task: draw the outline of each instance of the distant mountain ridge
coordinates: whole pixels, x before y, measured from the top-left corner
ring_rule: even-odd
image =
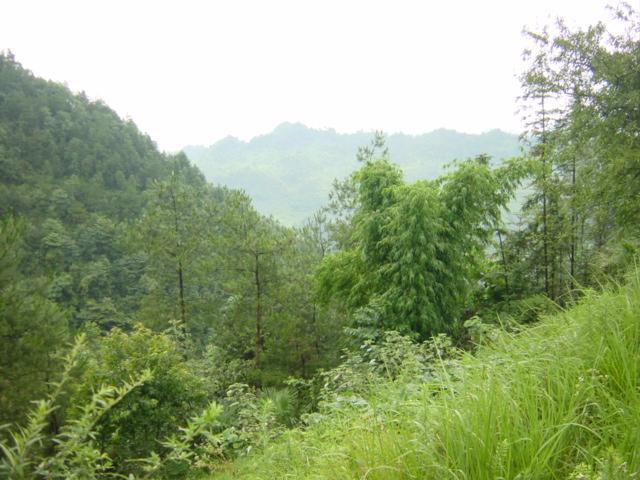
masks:
[[[300,224],[326,202],[333,180],[343,178],[358,168],[356,157],[358,147],[369,144],[374,132],[339,133],[332,129],[313,129],[302,124],[285,122],[276,127],[271,133],[255,137],[247,142],[229,136],[209,146],[186,146],[183,151],[211,182],[245,190],[252,198],[257,209],[263,213],[272,215],[286,224]],[[387,139],[391,160],[402,168],[408,180],[433,179],[443,173],[444,165],[455,159],[463,159],[486,153],[496,160],[517,156],[520,152],[520,143],[517,135],[495,130],[480,134],[467,134],[445,129],[439,129],[422,135],[392,134]]]

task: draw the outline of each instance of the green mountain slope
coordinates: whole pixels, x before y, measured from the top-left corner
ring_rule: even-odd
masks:
[[[123,245],[123,232],[128,223],[140,217],[149,199],[148,192],[156,181],[167,179],[174,172],[179,172],[193,186],[205,186],[205,179],[183,154],[169,155],[160,152],[150,138],[140,132],[133,122],[124,120],[102,102],[89,100],[84,94],[75,95],[63,85],[36,77],[9,54],[0,54],[0,219],[12,214],[21,219],[24,255],[19,270],[33,285],[35,278],[42,277],[50,283],[46,294],[70,312],[72,324],[79,325],[88,320],[104,321],[111,325],[122,312],[133,313],[137,307],[131,298],[139,299],[139,281],[145,269],[145,259],[133,248]]]
[[[291,224],[300,223],[325,203],[333,180],[344,178],[357,168],[356,154],[359,147],[368,144],[374,136],[372,132],[341,134],[331,130],[315,130],[298,123],[283,123],[272,132],[244,142],[232,137],[228,137],[208,147],[190,146],[184,148],[184,152],[201,170],[209,181],[245,190],[262,213],[271,214],[283,222]],[[497,130],[478,135],[465,134],[442,129],[421,135],[392,134],[388,138],[388,145],[392,161],[402,168],[408,180],[435,178],[442,173],[445,164],[455,159],[462,159],[485,153],[497,159],[512,157],[520,153],[518,136]]]
[[[0,54],[0,424],[18,420],[30,406],[30,400],[47,392],[60,364],[58,353],[79,327],[92,322],[106,330],[115,325],[124,325],[138,310],[145,291],[140,282],[148,268],[148,259],[139,249],[127,244],[125,233],[129,224],[141,216],[149,199],[148,191],[156,181],[168,178],[174,171],[181,171],[192,185],[204,185],[204,178],[183,155],[170,156],[160,152],[150,138],[140,132],[133,122],[123,120],[104,103],[91,101],[82,94],[76,95],[63,85],[38,78],[19,64],[11,54]]]
[[[621,479],[635,478],[640,469],[640,292],[637,278],[630,287],[590,297],[567,312],[548,318],[518,334],[497,333],[491,345],[480,349],[476,355],[465,354],[457,358],[447,358],[438,352],[434,357],[435,369],[427,378],[414,376],[416,356],[409,356],[395,380],[373,379],[363,397],[345,391],[325,412],[322,421],[306,429],[292,430],[260,452],[225,466],[215,479],[369,479],[373,480],[420,479]],[[386,357],[392,366],[397,354]]]
[[[146,199],[141,194],[154,180],[165,178],[176,168],[189,170],[189,178],[200,185],[204,180],[199,172],[191,167],[183,156],[170,156],[160,153],[149,137],[141,133],[133,122],[121,120],[116,113],[103,103],[88,100],[84,94],[74,95],[63,85],[35,77],[10,55],[0,54],[0,209],[31,216],[51,216],[51,209],[64,202],[70,218],[61,218],[62,222],[79,223],[94,213],[117,219],[131,218],[139,214]]]

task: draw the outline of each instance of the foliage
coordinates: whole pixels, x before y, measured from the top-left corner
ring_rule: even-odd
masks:
[[[183,155],[170,156],[160,153],[150,139],[139,132],[133,122],[122,120],[102,102],[91,102],[83,95],[74,95],[64,86],[37,78],[19,64],[11,54],[1,53],[0,58],[0,166],[2,172],[0,186],[0,216],[11,214],[24,219],[24,257],[19,270],[30,277],[45,276],[53,281],[51,299],[70,313],[72,326],[80,326],[83,322],[94,321],[107,330],[114,324],[124,326],[139,305],[140,293],[136,287],[146,267],[140,256],[121,242],[125,223],[140,216],[149,198],[143,193],[157,181],[161,181],[178,171],[189,185],[202,186],[205,180]]]
[[[446,364],[451,371],[459,354],[449,338],[442,334],[422,343],[415,343],[410,338],[393,331],[386,331],[377,342],[369,340],[364,342],[356,352],[346,352],[342,362],[338,367],[318,375],[323,384],[318,394],[320,412],[325,414],[340,409],[345,402],[366,405],[366,401],[363,397],[368,395],[381,383],[402,379],[413,385],[432,380],[437,373],[436,364]]]
[[[486,157],[459,163],[457,170],[435,182],[423,181],[404,185],[399,171],[383,156],[374,160],[375,151],[371,151],[363,166],[353,177],[357,191],[357,208],[353,217],[353,247],[326,257],[318,269],[319,296],[325,300],[338,299],[353,312],[366,306],[380,311],[381,328],[393,328],[418,334],[425,338],[434,333],[455,331],[482,268],[485,248],[499,224],[500,213],[509,199],[517,178],[509,168],[492,170]]]
[[[357,149],[358,171],[334,184],[327,205],[295,229],[260,214],[246,193],[208,184],[184,154],[161,154],[151,140],[104,105],[31,75],[8,53],[0,54],[0,389],[0,421],[15,424],[0,429],[0,471],[11,478],[176,478],[221,473],[232,460],[243,478],[633,478],[640,469],[638,457],[638,279],[616,291],[602,286],[625,279],[640,250],[638,223],[638,60],[640,24],[637,12],[623,4],[612,10],[623,27],[611,35],[602,24],[574,31],[564,24],[527,34],[533,47],[524,54],[529,65],[521,77],[529,148],[526,156],[497,165],[486,155],[454,162],[446,175],[433,178],[443,161],[425,167],[424,137],[412,138],[415,151],[407,151],[405,137],[375,134],[372,144]],[[217,164],[219,178],[244,164],[243,150],[260,149],[267,163],[275,151],[293,174],[329,185],[331,148],[306,161],[305,152],[318,150],[317,133],[341,147],[333,132],[312,132],[298,125],[288,125],[246,146],[228,139],[235,165]],[[508,151],[514,137],[493,132],[476,138],[440,131],[432,134],[440,144],[455,139],[460,153],[476,140],[501,140]],[[306,182],[272,171],[273,162],[258,175],[287,179],[272,186],[272,198],[301,188],[315,202]],[[516,192],[522,197],[522,215],[504,224],[501,219]],[[67,340],[81,333],[70,353],[60,356]],[[292,132],[305,140],[288,154]],[[412,183],[389,159],[396,154]],[[599,298],[583,287],[605,289]],[[362,135],[340,137],[349,143]]]
[[[113,461],[117,471],[127,474],[136,468],[128,460],[146,457],[158,449],[158,442],[172,435],[177,425],[186,424],[187,420],[206,406],[207,400],[204,379],[197,376],[181,354],[177,344],[167,334],[156,334],[141,326],[137,326],[130,333],[114,328],[102,339],[89,368],[84,371],[85,388],[78,393],[74,403],[80,405],[84,404],[89,395],[87,390],[101,384],[118,385],[138,372],[148,370],[153,376],[114,407],[95,425],[95,437],[101,448]]]
[[[57,407],[57,403],[73,370],[77,365],[81,352],[85,348],[84,337],[79,335],[73,347],[64,360],[64,368],[61,380],[52,383],[53,389],[46,399],[36,402],[36,406],[28,413],[28,424],[24,427],[19,427],[9,435],[13,445],[0,443],[0,448],[4,456],[0,461],[0,472],[11,478],[19,479],[36,478],[58,479],[75,478],[96,478],[110,471],[113,465],[109,456],[99,450],[95,442],[95,427],[102,418],[129,394],[151,379],[151,372],[145,371],[122,383],[120,387],[103,386],[93,391],[89,401],[77,410],[76,414],[69,416],[59,430],[47,433],[45,429],[51,424],[49,418]]]
[[[24,224],[13,217],[0,218],[0,352],[0,422],[21,421],[29,406],[28,401],[33,398],[44,396],[48,390],[47,383],[53,380],[58,371],[60,364],[56,354],[67,339],[67,315],[53,302],[47,298],[47,281],[42,278],[24,278],[19,269],[24,258],[23,239]]]
[[[162,457],[154,452],[147,458],[141,461],[143,473],[142,478],[156,478],[160,476],[174,478],[182,476],[191,469],[209,471],[215,466],[214,462],[221,455],[218,446],[219,442],[214,432],[218,424],[218,418],[222,411],[222,407],[213,401],[203,412],[190,419],[185,427],[181,427],[179,435],[173,435],[161,444],[168,452]]]
[[[638,189],[637,185],[638,167],[636,159],[640,150],[637,101],[640,89],[636,74],[638,70],[640,17],[630,6],[623,3],[612,11],[616,21],[611,34],[602,22],[584,29],[572,30],[560,19],[555,29],[527,33],[532,45],[524,54],[529,66],[522,76],[523,94],[521,102],[530,126],[528,136],[533,142],[529,164],[530,194],[524,205],[523,227],[507,235],[503,258],[506,275],[514,295],[542,293],[561,303],[570,300],[577,287],[597,285],[602,279],[602,267],[619,279],[626,266],[624,256],[610,255],[623,249],[621,245],[632,245],[637,237]],[[602,262],[603,257],[609,257],[610,262]]]
[[[147,279],[154,282],[154,287],[149,290],[137,315],[137,319],[158,330],[166,328],[172,319],[179,319],[186,331],[198,330],[196,319],[198,311],[198,298],[196,285],[203,283],[201,276],[202,268],[197,267],[198,263],[206,261],[206,255],[210,253],[205,245],[208,231],[204,228],[209,219],[207,209],[212,200],[209,191],[202,186],[198,188],[187,183],[184,172],[173,171],[167,180],[154,183],[147,193],[149,201],[132,234],[135,238],[135,245],[146,253],[148,260]]]
[[[439,356],[435,356],[435,374],[411,388],[412,379],[401,376],[392,381],[379,379],[362,397],[361,403],[345,402],[308,428],[293,430],[262,452],[236,462],[212,478],[328,478],[345,479],[366,477],[376,479],[423,478],[427,479],[458,478],[491,479],[498,478],[634,478],[640,466],[637,446],[640,432],[637,384],[640,379],[640,286],[637,277],[629,286],[595,295],[586,292],[581,304],[516,334],[501,333],[490,346],[480,348],[476,355],[464,354],[462,358],[443,368]]]

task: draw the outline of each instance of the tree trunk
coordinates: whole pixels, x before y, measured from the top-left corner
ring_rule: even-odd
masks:
[[[317,307],[315,303],[313,304],[312,313],[312,322],[314,334],[314,345],[316,353],[317,356],[320,357],[320,349],[318,336],[317,321]]]
[[[179,298],[181,315],[182,329],[183,333],[186,334],[186,310],[184,292],[184,286],[183,271],[182,262],[178,259],[178,270],[179,292]]]
[[[546,121],[545,98],[543,94],[541,97],[542,123],[541,155],[542,167],[542,194],[543,212],[542,216],[543,230],[543,253],[544,275],[545,294],[550,297],[551,295],[549,281],[549,268],[548,247],[547,202],[547,188],[546,165]]]
[[[256,368],[260,369],[260,358],[262,347],[262,309],[261,298],[262,292],[261,288],[259,264],[259,254],[255,254],[255,267],[254,271],[256,291],[256,326],[255,349],[255,364]]]
[[[505,288],[507,295],[510,295],[510,288],[508,278],[508,274],[506,258],[504,250],[502,238],[500,230],[497,231],[499,241],[499,245],[501,254],[503,269],[503,275],[505,286]]]
[[[570,281],[571,289],[575,288],[575,274],[576,252],[576,226],[577,218],[575,201],[576,203],[576,159],[574,155],[572,162],[572,184],[571,207],[571,234],[570,257]]]
[[[176,237],[176,247],[177,267],[179,294],[179,299],[182,327],[182,333],[186,335],[186,311],[184,289],[184,275],[182,261],[179,255],[181,249],[180,234],[177,203],[175,193],[172,188],[170,191],[174,218],[174,229]]]

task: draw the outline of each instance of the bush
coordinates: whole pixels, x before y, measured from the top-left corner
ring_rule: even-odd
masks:
[[[385,361],[371,361],[391,355],[386,364],[394,366],[402,342],[392,342],[389,353],[384,346],[360,352],[346,364],[326,374],[325,396],[330,400],[319,415],[309,416],[309,428],[292,430],[258,455],[237,461],[218,479],[313,478],[388,480],[413,478],[446,479],[544,478],[582,480],[631,480],[640,472],[640,320],[640,282],[636,279],[631,285],[618,291],[607,291],[597,296],[587,293],[579,305],[522,329],[519,333],[499,332],[489,346],[480,346],[476,353],[447,360],[436,346],[430,364],[414,363],[425,346],[407,345],[409,353],[399,370],[398,376],[386,375]],[[414,375],[425,365],[423,381]]]
[[[133,392],[152,379],[151,373],[146,369],[124,382],[119,387],[103,386],[93,391],[85,404],[75,409],[74,413],[68,416],[57,432],[52,432],[50,426],[51,413],[59,407],[58,403],[85,348],[84,335],[77,338],[74,346],[64,360],[64,370],[59,381],[52,384],[52,392],[43,400],[38,401],[29,413],[26,426],[16,428],[10,432],[10,442],[0,444],[0,472],[8,478],[17,480],[37,478],[56,479],[76,478],[91,479],[110,474],[113,464],[111,458],[100,449],[95,440],[95,429],[97,424],[113,409]]]
[[[204,409],[208,402],[204,381],[191,371],[177,344],[168,335],[155,333],[139,325],[130,334],[114,328],[99,343],[99,349],[95,354],[92,367],[85,370],[86,384],[91,387],[100,384],[116,385],[140,371],[147,370],[152,372],[153,378],[137,389],[104,416],[96,426],[96,438],[104,452],[113,460],[116,470],[123,474],[136,472],[138,468],[130,459],[147,457],[154,451],[163,453],[165,449],[160,442],[173,434],[178,425],[185,425],[192,416]],[[89,394],[86,388],[74,402],[78,404],[84,403],[82,396]]]

